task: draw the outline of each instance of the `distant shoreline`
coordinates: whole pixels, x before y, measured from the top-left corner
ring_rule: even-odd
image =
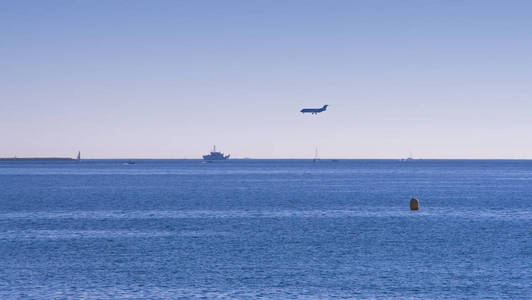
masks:
[[[76,161],[78,160],[73,158],[53,157],[20,157],[22,158],[15,157],[11,157],[13,158],[0,158],[0,161]]]

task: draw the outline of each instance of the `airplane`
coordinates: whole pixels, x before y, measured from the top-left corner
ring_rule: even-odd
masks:
[[[300,111],[302,113],[306,113],[317,114],[322,112],[326,110],[328,106],[329,105],[325,105],[321,108],[305,108]]]

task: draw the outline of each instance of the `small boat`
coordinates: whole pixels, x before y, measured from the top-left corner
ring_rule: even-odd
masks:
[[[316,147],[315,151],[315,155],[313,159],[314,164],[315,163],[320,161],[319,157],[318,156],[318,148]]]
[[[128,160],[128,161],[123,164],[126,165],[132,165],[136,164],[136,162],[131,160]]]

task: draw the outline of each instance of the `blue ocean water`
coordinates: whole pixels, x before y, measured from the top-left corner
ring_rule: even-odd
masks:
[[[100,299],[104,298],[151,299],[202,298],[257,299],[395,298],[402,299],[530,299],[532,294],[532,161],[420,160],[405,162],[390,160],[322,160],[316,164],[306,160],[232,160],[206,164],[198,160],[138,160],[136,165],[126,165],[120,160],[86,160],[79,162],[0,162],[0,299]],[[409,211],[410,197],[420,198],[420,211]]]

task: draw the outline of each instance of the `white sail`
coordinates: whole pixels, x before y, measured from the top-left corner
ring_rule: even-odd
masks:
[[[315,153],[314,157],[313,162],[315,162],[319,161],[318,152],[318,147],[315,148]]]

